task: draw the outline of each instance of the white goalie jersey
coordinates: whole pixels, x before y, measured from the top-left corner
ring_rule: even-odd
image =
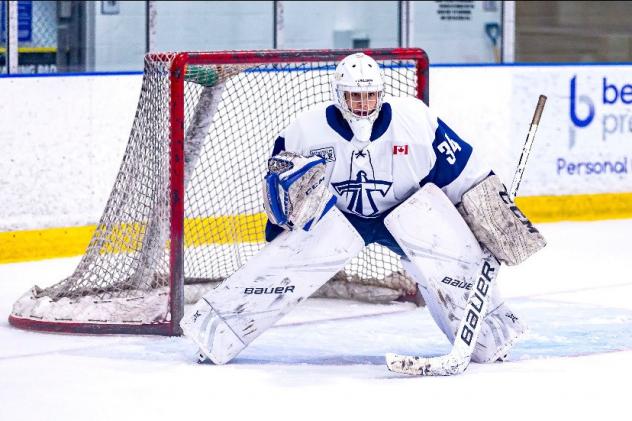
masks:
[[[425,103],[415,98],[403,98],[387,97],[374,124],[369,142],[361,142],[356,139],[336,106],[332,103],[322,104],[302,114],[284,130],[276,141],[272,156],[284,150],[294,152],[304,156],[317,155],[327,160],[326,176],[332,192],[337,198],[336,206],[343,212],[363,218],[374,218],[400,204],[426,183],[432,182],[442,189],[454,204],[460,202],[462,194],[490,174],[491,170],[476,153],[474,149],[432,113]]]

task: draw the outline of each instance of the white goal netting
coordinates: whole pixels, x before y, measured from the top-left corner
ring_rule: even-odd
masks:
[[[151,326],[171,323],[174,306],[183,294],[188,301],[195,301],[206,287],[226,278],[264,246],[264,216],[260,188],[276,135],[300,112],[314,105],[331,99],[330,78],[336,64],[336,58],[319,61],[297,61],[238,64],[189,64],[182,67],[184,78],[183,104],[184,166],[181,177],[177,172],[178,158],[173,153],[171,140],[174,135],[174,95],[181,95],[174,87],[172,65],[175,55],[147,55],[142,87],[135,119],[121,167],[102,217],[86,252],[73,274],[55,285],[42,289],[35,287],[16,302],[10,319],[13,324],[29,327],[31,322],[43,324],[45,330],[65,330],[64,326],[112,326],[85,331],[121,331],[116,326]],[[371,245],[319,292],[324,296],[351,294],[349,285],[366,285],[395,290],[396,294],[410,293],[411,283],[404,275],[396,256],[383,246]],[[384,70],[387,94],[395,96],[417,96],[418,79],[415,61],[394,58],[379,61]],[[184,252],[180,270],[187,286],[183,293],[174,292],[174,259],[170,249],[175,237],[183,242]],[[172,205],[184,199],[183,233],[172,232]],[[186,193],[182,199],[173,188],[182,176]],[[382,290],[373,290],[378,300]]]

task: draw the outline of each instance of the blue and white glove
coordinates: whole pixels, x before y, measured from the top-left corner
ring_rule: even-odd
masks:
[[[325,160],[317,156],[304,157],[295,153],[284,151],[268,160],[268,172],[264,179],[263,188],[264,192],[264,207],[270,222],[289,230],[300,228],[308,231],[335,205],[336,199],[329,190],[325,177]]]

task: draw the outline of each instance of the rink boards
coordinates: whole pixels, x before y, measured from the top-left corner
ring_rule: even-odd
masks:
[[[430,99],[432,108],[465,139],[490,158],[496,172],[509,184],[523,143],[538,95],[545,94],[549,99],[543,115],[517,201],[526,214],[536,222],[622,218],[632,218],[632,126],[630,65],[536,65],[530,66],[440,66],[431,68]],[[3,133],[1,171],[11,176],[0,191],[0,263],[81,254],[101,213],[119,166],[136,108],[141,76],[130,74],[13,78],[0,78],[0,89],[9,96],[26,98],[16,104],[0,103],[0,123]],[[222,213],[210,206],[200,218],[241,219],[237,224],[261,224],[262,215],[252,210],[237,211],[234,215]]]

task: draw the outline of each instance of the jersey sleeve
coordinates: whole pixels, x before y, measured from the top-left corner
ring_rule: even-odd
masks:
[[[434,163],[428,175],[420,181],[420,187],[430,182],[441,188],[451,201],[455,204],[459,203],[463,194],[493,172],[480,154],[475,151],[473,147],[452,130],[442,119],[436,117],[436,127],[432,147],[435,157]]]

